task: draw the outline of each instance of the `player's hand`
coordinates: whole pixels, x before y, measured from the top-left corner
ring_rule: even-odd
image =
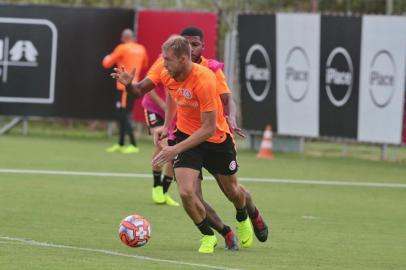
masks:
[[[134,78],[136,69],[135,68],[130,72],[128,72],[126,71],[124,66],[120,67],[122,68],[114,68],[114,72],[110,74],[111,77],[117,80],[122,84],[125,86],[126,86],[132,83],[133,79]]]
[[[162,148],[162,149],[158,154],[152,161],[152,166],[156,167],[160,167],[164,165],[166,163],[173,160],[175,156],[179,154],[176,148],[176,146],[166,146]]]
[[[168,128],[167,128],[163,126],[155,128],[153,135],[154,144],[164,146],[161,142],[166,138],[168,137]]]
[[[236,121],[235,117],[231,117],[229,116],[225,118],[229,126],[231,132],[234,133],[238,134],[240,137],[245,138],[246,138],[246,136],[243,132],[241,128],[239,128],[236,122]]]

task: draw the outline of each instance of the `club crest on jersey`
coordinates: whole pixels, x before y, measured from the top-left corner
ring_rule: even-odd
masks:
[[[181,91],[181,95],[188,99],[192,99],[193,96],[192,95],[191,91],[189,89],[185,89],[181,88],[180,91]]]

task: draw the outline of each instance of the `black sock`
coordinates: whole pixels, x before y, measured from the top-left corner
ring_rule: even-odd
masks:
[[[209,223],[206,217],[201,223],[195,224],[200,231],[203,235],[214,235],[214,231],[210,228]]]
[[[238,222],[240,222],[248,218],[246,207],[240,209],[236,208],[236,218]]]
[[[252,213],[248,213],[248,214],[251,220],[252,219],[256,219],[258,216],[259,212],[257,208],[255,206],[255,211]]]
[[[153,171],[153,176],[154,182],[153,187],[155,187],[161,185],[162,185],[161,178],[161,171]]]
[[[165,174],[162,180],[163,191],[165,194],[168,190],[171,183],[173,179],[174,178],[166,175]]]
[[[219,232],[224,238],[231,230],[231,228],[229,226],[225,225],[224,225],[223,229]]]

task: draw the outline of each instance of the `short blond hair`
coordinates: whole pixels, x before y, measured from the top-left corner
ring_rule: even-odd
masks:
[[[191,56],[191,50],[190,45],[187,39],[179,35],[173,35],[168,38],[168,40],[163,43],[162,47],[162,51],[166,53],[169,49],[173,49],[174,55],[178,58],[183,54],[187,55],[190,60]]]

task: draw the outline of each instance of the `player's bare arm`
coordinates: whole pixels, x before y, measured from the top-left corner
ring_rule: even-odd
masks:
[[[136,98],[138,98],[142,96],[155,88],[156,86],[150,79],[146,78],[145,78],[139,82],[135,83],[132,83],[135,73],[136,69],[134,68],[131,72],[127,72],[124,67],[123,65],[121,68],[114,68],[114,72],[110,74],[111,77],[117,80],[126,87],[126,92]]]
[[[215,133],[216,129],[217,111],[212,111],[210,112],[202,112],[201,115],[202,126],[191,135],[185,140],[179,143],[174,146],[168,146],[164,147],[160,153],[154,158],[152,162],[153,166],[160,166],[173,159],[176,155],[189,149],[205,141],[211,137]]]
[[[159,144],[160,142],[168,136],[168,131],[176,113],[176,104],[169,94],[167,93],[166,92],[165,111],[165,118],[164,125],[156,129],[154,135],[154,141],[155,145]]]
[[[232,98],[230,93],[225,93],[220,95],[221,100],[223,105],[224,112],[225,112],[227,116],[226,119],[229,126],[231,132],[236,133],[241,137],[246,139],[246,135],[243,132],[241,128],[238,127],[236,120],[236,107],[235,103]]]

